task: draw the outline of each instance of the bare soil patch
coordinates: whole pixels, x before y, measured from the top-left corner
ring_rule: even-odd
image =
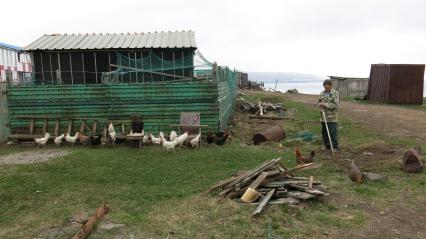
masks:
[[[399,106],[391,105],[359,103],[353,102],[341,102],[340,107],[340,113],[358,123],[361,123],[367,127],[380,135],[414,140],[419,143],[424,143],[426,140],[426,111],[413,109],[404,108]],[[288,93],[287,97],[293,100],[313,105],[317,102],[317,95],[289,95]]]
[[[29,164],[43,162],[47,161],[51,159],[61,157],[66,155],[70,152],[69,151],[61,150],[48,150],[44,151],[28,151],[24,152],[16,153],[0,156],[0,165],[6,165],[25,164]]]

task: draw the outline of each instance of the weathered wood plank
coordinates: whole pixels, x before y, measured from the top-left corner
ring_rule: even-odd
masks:
[[[34,118],[31,118],[30,121],[29,128],[30,134],[31,136],[34,132]]]
[[[259,204],[257,208],[254,211],[252,215],[253,216],[255,216],[261,213],[275,192],[276,189],[274,188],[272,189],[271,189],[268,193],[262,200]]]

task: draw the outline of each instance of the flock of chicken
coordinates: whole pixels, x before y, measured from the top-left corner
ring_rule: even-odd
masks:
[[[190,147],[194,148],[198,148],[201,138],[201,132],[191,139],[190,140],[188,132],[178,135],[176,131],[172,130],[169,135],[168,140],[166,138],[163,132],[160,132],[158,137],[148,133],[146,135],[143,129],[141,133],[134,133],[132,130],[128,135],[130,138],[141,137],[144,145],[154,144],[155,145],[162,145],[168,154],[170,150],[174,151],[176,146],[181,146],[188,141]],[[112,123],[110,123],[107,128],[105,128],[102,135],[98,136],[87,136],[80,132],[76,132],[74,136],[65,133],[58,136],[54,139],[54,143],[59,147],[63,141],[73,145],[78,141],[81,145],[93,145],[91,146],[111,144],[114,147],[117,140],[117,134]],[[207,132],[207,141],[209,144],[214,143],[218,145],[223,145],[228,137],[230,135],[226,132],[219,132],[217,133]],[[45,136],[41,138],[34,138],[34,143],[40,147],[46,145],[50,138],[50,134],[45,132]]]
[[[348,176],[350,180],[356,183],[362,183],[362,180],[363,182],[365,176],[355,164],[354,160],[352,160],[348,172]],[[305,164],[312,163],[315,155],[315,151],[311,151],[309,155],[308,156],[304,156],[301,152],[300,147],[296,147],[295,151],[296,159],[297,164]]]

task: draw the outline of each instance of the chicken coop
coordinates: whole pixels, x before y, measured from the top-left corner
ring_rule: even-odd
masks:
[[[423,104],[424,76],[425,64],[372,64],[371,67],[367,98],[370,101],[375,102],[395,104]]]
[[[143,120],[145,131],[152,133],[170,130],[170,125],[179,123],[181,112],[200,112],[201,124],[208,125],[209,130],[218,131],[226,128],[235,106],[238,72],[229,68],[212,63],[205,59],[197,49],[194,31],[182,31],[178,32],[165,32],[121,34],[98,34],[44,35],[23,49],[30,54],[33,64],[32,80],[18,85],[7,85],[3,94],[6,98],[4,108],[8,117],[0,127],[7,128],[11,138],[28,138],[48,132],[53,135],[63,132],[87,131],[91,134],[100,134],[109,120],[118,126],[118,132],[124,134],[129,132],[131,127],[131,119],[136,117]]]

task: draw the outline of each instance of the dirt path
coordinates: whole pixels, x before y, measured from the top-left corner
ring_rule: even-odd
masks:
[[[402,107],[389,105],[372,104],[368,104],[348,102],[341,102],[339,111],[341,115],[344,115],[350,118],[355,122],[361,123],[374,132],[383,136],[391,136],[406,139],[413,139],[420,143],[426,142],[426,111],[411,109],[407,109]],[[290,99],[301,102],[314,105],[318,97],[314,95],[287,95]]]

